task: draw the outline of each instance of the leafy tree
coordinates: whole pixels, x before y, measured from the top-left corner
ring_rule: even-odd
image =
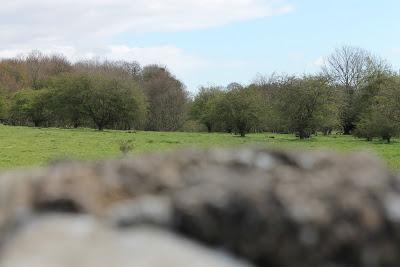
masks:
[[[75,128],[79,127],[87,121],[87,115],[85,111],[85,94],[90,90],[91,82],[87,75],[76,73],[66,73],[56,77],[51,81],[51,85],[55,90],[53,106],[53,110],[58,119],[58,124],[65,126],[72,126]]]
[[[7,106],[6,99],[4,91],[3,92],[0,88],[0,123],[4,122],[6,118]]]
[[[276,101],[275,106],[277,113],[281,118],[281,120],[289,131],[295,133],[300,139],[304,139],[308,138],[319,129],[320,126],[329,119],[330,120],[335,120],[335,115],[333,105],[333,91],[328,87],[327,82],[323,77],[305,77],[301,79],[297,78],[290,78],[279,92],[279,99]]]
[[[223,99],[217,107],[217,111],[226,124],[227,130],[231,130],[239,134],[243,137],[252,130],[255,130],[260,123],[262,119],[263,105],[262,98],[259,91],[252,89],[239,86],[234,86],[226,93]]]
[[[363,114],[355,132],[356,136],[365,138],[370,141],[375,137],[379,137],[390,143],[392,138],[399,135],[400,127],[400,81],[399,77],[390,76],[392,77],[380,77],[379,81],[374,84],[374,95],[366,102],[370,104]]]
[[[219,112],[218,107],[223,98],[225,93],[221,87],[211,87],[207,88],[203,87],[196,96],[193,102],[190,114],[192,118],[202,123],[206,126],[208,132],[217,131],[221,129],[221,121]]]
[[[138,128],[144,123],[147,110],[147,106],[144,95],[132,83],[115,79],[111,79],[107,77],[92,75],[94,76],[89,77],[90,81],[89,86],[85,88],[83,95],[84,111],[93,122],[98,130],[102,130],[106,127],[112,127],[122,129]]]
[[[363,115],[359,123],[355,132],[355,136],[365,138],[369,141],[372,141],[374,137],[379,137],[386,141],[390,144],[392,137],[398,136],[399,130],[399,124],[395,123],[389,118],[380,112],[379,108],[377,109],[374,108],[369,112]]]
[[[328,91],[327,94],[327,100],[326,98],[327,103],[322,107],[316,120],[318,123],[317,129],[316,130],[321,132],[325,135],[330,135],[335,130],[340,129],[339,108],[338,103],[338,99],[336,94],[335,91]],[[333,90],[331,87],[329,90]]]
[[[131,87],[134,86],[129,84],[122,85],[121,96],[122,97],[116,119],[114,122],[114,128],[119,129],[127,130],[134,129],[144,129],[145,124],[147,119],[148,111],[148,104],[145,96],[142,91],[141,91],[135,87]],[[124,90],[124,86],[126,86]]]
[[[12,124],[25,125],[32,125],[36,127],[41,126],[49,126],[52,112],[49,108],[48,104],[51,100],[52,95],[52,91],[48,89],[35,90],[30,89],[26,90],[23,90],[16,93],[13,98],[10,110],[10,119]]]
[[[261,95],[263,104],[262,121],[260,127],[264,130],[272,132],[286,133],[289,131],[285,125],[286,121],[285,121],[283,116],[280,115],[280,111],[276,107],[276,103],[280,102],[280,98],[281,90],[294,78],[289,76],[283,76],[275,74],[268,76],[258,76],[254,83],[249,86],[251,88],[258,91]]]

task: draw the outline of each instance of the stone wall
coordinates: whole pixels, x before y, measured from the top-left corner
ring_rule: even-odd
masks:
[[[244,148],[235,150],[189,150],[169,153],[148,155],[98,163],[60,163],[45,169],[0,174],[0,266],[10,267],[85,266],[132,266],[139,267],[162,266],[216,266],[306,267],[356,266],[400,266],[400,179],[392,173],[376,158],[367,154],[344,155],[326,152],[272,151],[254,148]]]

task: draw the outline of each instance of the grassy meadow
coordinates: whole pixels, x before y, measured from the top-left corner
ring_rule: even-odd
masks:
[[[189,147],[213,147],[245,145],[256,144],[260,146],[284,148],[309,149],[315,149],[319,148],[346,152],[363,150],[372,151],[380,156],[393,168],[400,169],[400,140],[395,140],[390,144],[377,140],[373,142],[369,142],[349,136],[334,135],[330,136],[317,136],[307,140],[300,140],[291,135],[265,133],[261,134],[251,134],[244,138],[234,136],[230,134],[216,133],[185,133],[143,132],[105,131],[101,132],[90,129],[67,129],[45,128],[13,127],[0,125],[0,169],[8,169],[44,165],[55,159],[73,159],[92,160],[116,157],[121,155],[120,147],[121,143],[129,141],[134,145],[132,153],[136,154],[146,152],[168,150]]]

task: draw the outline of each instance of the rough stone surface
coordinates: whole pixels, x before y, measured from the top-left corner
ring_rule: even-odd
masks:
[[[115,231],[103,225],[92,218],[84,216],[53,216],[40,217],[18,233],[13,239],[3,253],[0,263],[2,267],[106,267],[114,266],[121,267],[152,267],[156,266],[173,267],[251,267],[250,265],[234,260],[223,253],[217,252],[171,233],[155,228],[141,226],[123,231]]]
[[[103,226],[98,231],[112,232],[112,239],[118,240],[121,231],[132,232],[132,240],[141,236],[152,236],[147,228],[139,228],[145,225],[164,229],[153,232],[162,247],[164,235],[175,238],[178,248],[181,238],[175,232],[219,250],[223,250],[244,258],[258,266],[267,267],[314,266],[318,267],[349,266],[400,266],[400,179],[374,157],[364,153],[345,155],[326,152],[274,151],[252,148],[244,148],[236,150],[185,151],[143,156],[93,164],[73,163],[64,163],[31,172],[16,172],[0,175],[0,241],[3,245],[0,260],[9,264],[0,266],[27,266],[18,265],[40,256],[50,261],[49,266],[66,266],[55,264],[52,254],[45,247],[61,238],[63,232],[58,232],[52,237],[45,231],[55,222],[40,216],[58,212],[68,212],[77,217],[84,213]],[[129,256],[105,243],[107,235],[100,234],[96,242],[100,249],[82,247],[74,252],[71,245],[61,242],[57,245],[62,263],[65,257],[79,254],[83,260],[95,264],[98,257],[122,257]],[[35,243],[30,237],[33,233],[44,245],[29,251],[24,255],[22,251]],[[60,224],[67,234],[73,234],[75,222],[66,221]],[[130,257],[132,266],[159,266],[156,261],[146,265],[139,265],[142,258]],[[160,246],[151,245],[147,255],[159,255]],[[231,258],[231,264],[242,264]],[[182,257],[193,252],[182,252]],[[208,266],[226,266],[221,263]],[[201,265],[202,257],[197,256]]]

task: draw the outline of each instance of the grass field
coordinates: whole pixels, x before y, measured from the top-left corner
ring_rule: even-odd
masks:
[[[45,165],[51,160],[68,158],[90,160],[121,156],[120,147],[121,142],[131,140],[134,147],[133,153],[174,149],[188,147],[204,147],[231,146],[251,144],[284,148],[302,148],[313,149],[320,148],[339,151],[352,151],[367,150],[372,151],[384,158],[390,167],[400,169],[400,140],[396,140],[391,144],[387,144],[381,141],[368,142],[348,136],[333,135],[328,137],[318,136],[308,140],[299,140],[292,135],[272,134],[251,134],[244,138],[237,137],[230,134],[184,133],[143,132],[133,133],[118,131],[108,131],[100,132],[89,129],[69,129],[13,127],[0,125],[0,169]]]

